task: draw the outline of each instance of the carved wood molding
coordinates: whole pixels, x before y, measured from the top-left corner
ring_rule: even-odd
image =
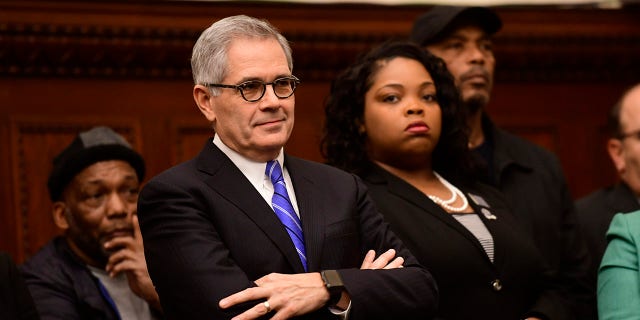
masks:
[[[224,15],[243,13],[266,17],[280,28],[292,43],[297,74],[307,81],[330,81],[360,53],[389,38],[406,39],[413,19],[429,7],[423,6],[379,6],[280,4],[204,3],[147,1],[147,5],[137,4],[128,6],[117,2],[47,4],[15,4],[8,8],[25,19],[14,18],[0,24],[0,56],[4,60],[0,67],[0,77],[156,78],[160,79],[191,78],[189,61],[192,46],[204,26]],[[640,11],[635,8],[619,12],[599,10],[555,10],[498,8],[498,12],[503,16],[505,27],[496,37],[496,52],[498,59],[497,79],[502,81],[519,82],[562,81],[600,81],[633,82],[640,72],[640,24],[636,21]],[[80,16],[72,23],[63,21],[76,10]],[[135,23],[118,17],[143,14]],[[173,10],[176,16],[173,20],[167,17]],[[100,19],[90,19],[100,12]],[[57,10],[46,17],[53,7]]]

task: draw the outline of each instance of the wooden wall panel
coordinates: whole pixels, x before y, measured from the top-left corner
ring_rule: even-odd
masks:
[[[10,119],[12,144],[11,153],[13,159],[12,163],[14,199],[18,209],[16,213],[16,228],[19,241],[19,260],[28,257],[34,253],[54,235],[59,233],[51,218],[51,203],[46,186],[48,177],[52,167],[52,160],[58,154],[73,140],[77,133],[98,125],[107,125],[124,136],[132,145],[134,149],[140,150],[142,143],[140,136],[140,126],[136,119],[113,119],[93,117],[81,117],[57,119],[53,118],[29,117],[30,118],[19,117]]]
[[[196,156],[202,149],[205,144],[207,139],[212,136],[214,131],[204,117],[198,118],[180,118],[172,120],[170,124],[172,137],[174,137],[171,146],[172,163],[178,163],[183,162]]]
[[[324,116],[323,105],[332,79],[360,53],[389,38],[406,38],[414,18],[430,8],[426,5],[388,6],[341,4],[316,5],[265,2],[136,1],[32,1],[0,0],[0,175],[0,204],[0,250],[9,251],[19,263],[57,231],[50,220],[46,181],[51,158],[79,131],[96,124],[112,125],[129,138],[145,158],[148,170],[146,179],[196,154],[213,131],[193,102],[189,63],[191,49],[200,32],[215,20],[232,14],[246,14],[267,19],[279,28],[293,44],[295,73],[303,81],[296,93],[296,116],[293,135],[286,147],[287,153],[322,162],[319,145]],[[554,152],[560,157],[573,197],[580,197],[601,186],[614,182],[617,178],[604,149],[606,112],[626,87],[640,80],[640,6],[629,6],[622,10],[542,7],[496,7],[505,24],[494,40],[497,59],[496,84],[488,110],[497,124]]]

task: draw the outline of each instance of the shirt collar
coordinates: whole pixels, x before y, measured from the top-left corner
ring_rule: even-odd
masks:
[[[265,178],[266,162],[256,162],[245,157],[230,148],[221,140],[216,133],[213,140],[213,144],[217,146],[240,170],[254,186],[258,186],[262,184]],[[281,149],[276,159],[283,170],[284,165],[284,154]]]

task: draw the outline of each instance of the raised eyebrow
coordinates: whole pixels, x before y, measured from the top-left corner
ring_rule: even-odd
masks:
[[[280,79],[285,79],[283,78],[292,79],[293,77],[293,75],[291,74],[282,74],[284,75],[279,75],[274,78],[274,81]]]
[[[382,86],[378,89],[378,91],[385,88],[402,89],[404,89],[404,86],[402,84],[396,83],[390,83]]]
[[[244,77],[246,78],[242,78],[237,84],[238,85],[248,82],[252,81],[256,81],[264,83],[272,82],[270,81],[265,81],[264,79],[256,77]],[[284,78],[291,78],[294,76],[291,74],[282,74],[274,77],[272,81],[273,81]]]
[[[244,77],[246,78],[242,78],[236,85],[240,85],[244,83],[253,81],[264,82],[262,79],[255,77]]]
[[[422,89],[428,89],[433,88],[435,90],[437,89],[434,82],[428,81],[424,82],[420,85],[421,90]]]

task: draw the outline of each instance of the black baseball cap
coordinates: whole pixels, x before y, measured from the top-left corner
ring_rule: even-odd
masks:
[[[491,35],[500,30],[502,26],[502,22],[498,15],[491,9],[484,7],[437,6],[433,8],[417,18],[415,21],[411,31],[410,40],[418,45],[423,46],[438,40],[450,31],[449,28],[455,23],[459,21],[464,21],[482,28],[486,32]]]
[[[50,197],[52,201],[59,201],[63,191],[76,175],[86,168],[100,161],[115,160],[122,160],[128,162],[134,169],[140,182],[144,178],[145,170],[145,166],[144,161],[140,154],[133,150],[125,138],[118,134],[109,127],[99,126],[78,134],[76,138],[58,155],[53,159],[53,167],[48,180],[48,186]]]

